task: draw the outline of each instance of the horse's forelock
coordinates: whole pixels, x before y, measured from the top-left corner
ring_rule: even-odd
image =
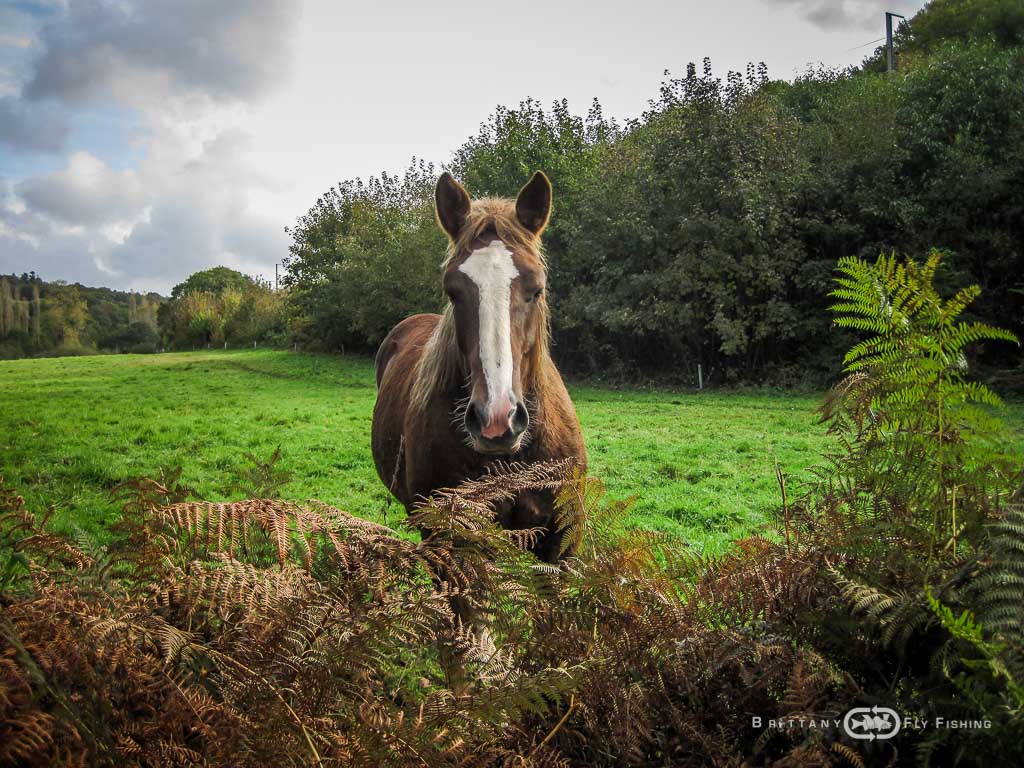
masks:
[[[501,198],[482,198],[473,201],[468,215],[456,239],[451,239],[444,267],[460,255],[470,251],[476,241],[489,232],[494,232],[505,245],[518,253],[533,255],[544,268],[545,261],[541,247],[540,238],[525,228],[518,220],[515,210],[515,201]]]

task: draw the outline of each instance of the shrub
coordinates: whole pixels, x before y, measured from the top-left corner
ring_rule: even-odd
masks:
[[[706,565],[680,555],[671,542],[641,531],[615,541],[606,534],[626,507],[600,504],[601,485],[563,464],[516,468],[438,495],[410,520],[437,532],[419,543],[323,504],[300,505],[266,499],[220,504],[188,502],[176,475],[125,485],[125,517],[110,550],[91,552],[46,532],[18,498],[5,489],[0,530],[7,551],[0,711],[6,723],[2,759],[35,766],[68,759],[94,764],[265,764],[446,765],[503,763],[527,765],[644,763],[651,760],[694,765],[744,754],[830,754],[819,738],[782,737],[760,746],[746,721],[750,711],[781,717],[810,702],[827,700],[848,686],[816,657],[771,637],[756,638],[738,627],[720,625],[725,613],[712,597],[722,579],[750,579],[732,560]],[[499,530],[493,523],[492,507],[518,491],[561,486],[562,518],[585,553],[562,568],[538,565],[522,548],[537,532]],[[761,539],[745,544],[749,556],[774,553],[774,545]],[[466,625],[451,609],[454,602],[470,607],[479,625]],[[772,600],[753,596],[738,611],[766,610]],[[785,583],[784,565],[771,583]]]
[[[343,182],[327,192],[289,232],[293,239],[285,265],[292,306],[298,316],[297,331],[304,346],[332,350],[347,349],[374,350],[393,325],[408,315],[441,308],[439,269],[446,244],[434,218],[433,191],[436,175],[432,165],[414,161],[402,176],[381,175],[364,183],[361,179]]]

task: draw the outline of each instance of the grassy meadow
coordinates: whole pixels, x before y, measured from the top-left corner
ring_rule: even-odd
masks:
[[[291,499],[319,498],[366,518],[393,523],[404,514],[396,503],[391,503],[375,472],[369,447],[371,415],[375,392],[371,360],[268,351],[216,352],[133,355],[27,360],[0,363],[0,473],[37,511],[55,505],[54,526],[100,538],[119,512],[109,490],[121,480],[181,465],[184,480],[211,501],[235,497],[229,487],[246,451],[264,459],[281,445],[281,468],[293,473],[282,494]],[[583,427],[592,473],[604,478],[611,498],[635,497],[633,524],[674,534],[695,547],[717,549],[763,522],[780,500],[773,467],[775,456],[795,484],[828,443],[812,412],[819,398],[805,395],[631,391],[570,385]],[[1023,443],[1024,408],[1011,406],[1005,415],[1014,426],[1015,444]]]

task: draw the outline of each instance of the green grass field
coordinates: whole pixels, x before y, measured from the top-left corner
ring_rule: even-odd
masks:
[[[54,525],[63,530],[78,528],[102,540],[106,527],[119,513],[108,492],[118,481],[180,465],[186,482],[211,501],[233,497],[228,488],[247,451],[265,459],[280,444],[283,454],[280,466],[293,474],[282,495],[297,500],[317,498],[367,518],[392,522],[402,516],[397,503],[387,508],[387,495],[375,472],[369,447],[371,414],[375,393],[371,360],[264,351],[43,359],[0,362],[0,471],[37,511],[55,505]],[[801,395],[626,391],[570,385],[583,427],[592,473],[604,478],[611,498],[635,497],[633,524],[676,534],[695,547],[717,549],[763,522],[780,500],[773,467],[775,456],[795,484],[826,446],[826,439],[812,412],[819,398]],[[1024,407],[1012,406],[1007,411],[1015,444],[1023,444]]]

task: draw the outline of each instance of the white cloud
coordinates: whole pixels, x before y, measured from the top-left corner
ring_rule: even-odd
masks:
[[[178,162],[170,167],[151,160],[142,164],[140,171],[143,184],[152,188],[155,195],[146,221],[139,222],[122,242],[107,249],[103,256],[105,266],[135,284],[149,277],[166,289],[196,270],[219,264],[250,272],[267,273],[286,251],[283,233],[277,234],[268,220],[252,208],[252,192],[270,184],[249,162],[249,137],[239,129],[225,129],[203,142],[197,152],[190,155],[187,148],[188,138],[169,133],[155,139],[157,159],[178,158]]]
[[[249,100],[260,96],[283,80],[287,72],[293,35],[301,8],[297,0],[145,0],[117,3],[94,0],[79,0],[71,4],[59,22],[45,26],[39,38],[46,52],[39,58],[25,92],[29,99],[52,98],[67,102],[87,101],[112,94],[120,101],[142,108],[160,106],[167,99]]]
[[[272,193],[271,183],[250,163],[248,135],[236,128],[221,129],[205,140],[196,140],[212,128],[198,123],[175,127],[154,124],[148,153],[137,169],[116,171],[85,151],[73,153],[64,169],[12,184],[1,220],[0,243],[19,239],[18,247],[0,248],[0,271],[35,269],[48,278],[99,279],[106,284],[165,292],[193,271],[221,264],[253,274],[272,275],[273,265],[288,251],[283,229],[251,205],[254,192]]]
[[[29,48],[32,43],[32,39],[25,35],[18,35],[6,33],[0,33],[0,46],[20,48]]]
[[[195,0],[139,0],[119,3],[83,0],[73,3],[37,31],[39,50],[19,95],[0,98],[0,140],[24,150],[57,150],[68,138],[66,116],[112,104],[135,115],[137,143],[131,168],[117,169],[95,153],[76,148],[58,170],[4,182],[4,201],[0,215],[0,271],[34,269],[46,278],[94,281],[116,286],[167,291],[191,272],[219,263],[265,275],[288,249],[281,228],[253,209],[253,196],[273,199],[273,185],[251,160],[252,138],[240,128],[252,106],[286,80],[300,8],[297,0],[222,0],[214,4]]]
[[[100,225],[126,221],[136,218],[146,204],[143,188],[134,170],[114,171],[101,160],[84,151],[78,151],[71,155],[65,168],[50,174],[30,178],[17,184],[14,191],[27,206],[60,222],[72,225]]]

